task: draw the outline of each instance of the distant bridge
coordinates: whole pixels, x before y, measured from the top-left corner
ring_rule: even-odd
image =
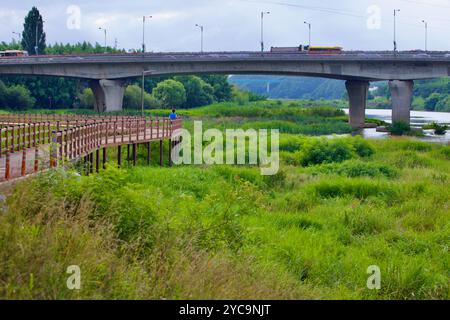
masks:
[[[38,75],[71,77],[89,79],[95,96],[95,109],[100,112],[121,110],[124,92],[127,78],[140,76],[144,73],[151,75],[212,74],[267,74],[318,77],[345,80],[350,102],[350,124],[356,128],[364,126],[364,114],[370,81],[388,80],[392,93],[393,121],[409,121],[409,113],[411,106],[414,80],[439,78],[450,76],[450,52],[419,52],[351,51],[340,54],[330,55],[300,53],[238,52],[122,54],[73,55],[39,56],[0,59],[0,75]]]

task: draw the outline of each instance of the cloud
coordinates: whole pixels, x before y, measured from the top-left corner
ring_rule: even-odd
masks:
[[[13,31],[22,30],[23,18],[33,5],[37,6],[46,20],[45,27],[48,42],[71,42],[86,41],[103,43],[103,35],[97,28],[102,27],[107,29],[107,42],[111,46],[117,38],[119,46],[127,49],[140,48],[142,40],[142,14],[154,16],[146,25],[146,38],[148,49],[156,51],[197,51],[200,47],[200,35],[195,23],[205,25],[205,50],[258,50],[260,45],[260,11],[271,11],[265,22],[265,37],[266,47],[296,45],[308,42],[308,30],[302,21],[307,20],[312,23],[312,44],[323,45],[341,45],[347,49],[362,49],[367,50],[392,49],[393,19],[392,13],[394,8],[401,8],[397,21],[398,43],[400,50],[422,48],[424,40],[424,27],[421,21],[425,18],[429,23],[429,48],[435,50],[447,50],[449,44],[441,39],[446,39],[450,25],[450,19],[446,14],[450,8],[450,1],[438,0],[347,0],[332,0],[236,0],[106,0],[102,1],[82,0],[63,0],[56,2],[52,0],[23,0],[19,2],[8,2],[0,4],[0,41],[10,41]],[[72,5],[78,6],[82,15],[80,28],[67,29],[67,8]],[[368,28],[370,15],[367,9],[375,4],[380,10],[380,22],[377,28]]]

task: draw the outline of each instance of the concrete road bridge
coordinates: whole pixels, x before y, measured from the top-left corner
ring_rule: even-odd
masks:
[[[0,59],[0,75],[36,75],[70,77],[88,79],[95,96],[95,109],[99,112],[117,111],[122,109],[123,97],[128,78],[146,75],[219,74],[250,74],[283,75],[318,77],[345,80],[349,97],[350,123],[354,128],[364,127],[365,110],[370,82],[387,80],[392,94],[393,121],[410,122],[410,112],[413,95],[414,80],[441,78],[450,76],[450,52],[392,52],[372,51],[368,52],[358,51],[347,52],[331,55],[302,53],[236,52],[120,54],[37,56]]]

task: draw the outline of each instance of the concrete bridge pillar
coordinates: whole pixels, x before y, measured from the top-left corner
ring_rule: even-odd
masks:
[[[348,94],[349,100],[349,115],[350,119],[349,122],[352,128],[357,129],[365,127],[365,113],[366,103],[368,95],[369,83],[368,81],[360,81],[350,80],[346,82],[346,86]]]
[[[405,122],[410,124],[410,113],[413,97],[413,93],[414,81],[407,81],[393,80],[389,81],[389,85],[391,93],[392,101],[392,122]]]
[[[119,80],[93,80],[90,82],[90,86],[93,92],[95,100],[94,105],[95,111],[100,112],[107,112],[120,111],[122,110],[124,93],[125,91],[126,85],[125,81]]]

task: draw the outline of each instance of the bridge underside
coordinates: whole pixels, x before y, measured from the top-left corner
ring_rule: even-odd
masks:
[[[95,109],[99,112],[117,111],[122,109],[122,103],[126,84],[124,79],[141,76],[144,71],[149,75],[216,74],[260,74],[316,77],[346,80],[346,86],[349,97],[350,113],[350,124],[355,128],[360,128],[364,126],[364,117],[369,86],[369,82],[376,81],[388,80],[392,95],[393,121],[410,122],[409,111],[411,107],[413,83],[412,79],[418,80],[445,77],[450,76],[450,68],[449,63],[439,62],[383,61],[357,61],[353,60],[341,61],[268,61],[264,60],[202,61],[179,61],[175,59],[173,61],[143,62],[120,62],[86,63],[81,60],[62,63],[4,65],[0,66],[0,74],[40,75],[82,78],[91,80],[90,84],[95,96]]]

